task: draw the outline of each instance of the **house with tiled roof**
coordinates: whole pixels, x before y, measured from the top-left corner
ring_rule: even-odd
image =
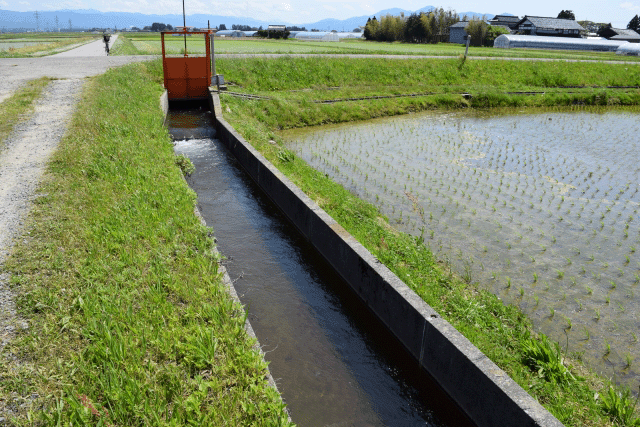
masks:
[[[546,36],[567,37],[581,37],[581,33],[585,32],[585,29],[574,20],[545,17],[530,16],[526,16],[517,23],[515,30],[519,33],[517,34]]]
[[[601,29],[598,33],[600,36],[610,40],[623,41],[627,41],[633,43],[640,43],[640,35],[635,31],[631,29],[623,29],[613,28],[609,26]]]
[[[510,30],[514,30],[520,20],[519,16],[505,15],[495,15],[489,22],[490,25],[495,26],[500,26],[508,28]]]

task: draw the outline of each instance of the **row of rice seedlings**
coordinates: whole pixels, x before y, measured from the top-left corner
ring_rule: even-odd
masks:
[[[548,293],[565,301],[580,301],[580,313],[614,306],[607,315],[618,319],[633,310],[632,298],[626,298],[628,286],[636,284],[638,265],[636,247],[638,243],[637,206],[630,198],[637,197],[628,181],[617,194],[631,194],[629,198],[612,204],[608,200],[570,196],[603,179],[613,180],[612,170],[596,165],[590,175],[586,170],[591,166],[585,161],[571,161],[571,156],[549,155],[550,151],[534,144],[529,151],[505,138],[493,138],[489,129],[475,135],[465,126],[459,126],[455,134],[445,121],[455,122],[455,118],[445,116],[441,121],[401,123],[395,120],[392,126],[353,128],[347,132],[333,129],[316,135],[299,146],[313,151],[315,159],[320,159],[326,172],[343,170],[341,177],[354,191],[362,191],[399,225],[429,240],[444,235],[450,251],[466,250],[476,270],[471,273],[481,279],[488,254],[496,254],[498,268],[519,284],[521,305],[534,306],[526,300],[535,298],[535,306],[540,308],[540,295]],[[407,200],[407,192],[421,201],[424,215],[415,215],[413,203]],[[567,314],[571,322],[584,324],[584,315]],[[472,235],[476,243],[469,252],[465,237]],[[437,251],[447,252],[446,246],[440,242],[434,245]],[[528,292],[541,283],[550,283],[555,286],[537,286],[535,293]],[[597,326],[590,336],[601,334]],[[617,302],[611,305],[612,295]],[[552,165],[554,158],[560,165]]]

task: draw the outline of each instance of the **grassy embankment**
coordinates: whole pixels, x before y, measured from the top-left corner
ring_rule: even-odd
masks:
[[[33,111],[33,103],[41,94],[44,89],[49,83],[50,79],[45,77],[27,82],[26,85],[18,90],[0,104],[0,149],[2,148],[6,139],[13,129],[15,125],[26,119]]]
[[[83,44],[95,40],[101,36],[91,35],[84,33],[21,33],[19,34],[6,34],[0,36],[0,58],[18,58],[25,57],[42,56],[60,51],[69,46],[79,44]],[[38,44],[20,47],[11,47],[22,42],[36,42]]]
[[[464,53],[464,46],[449,43],[427,44],[419,44],[395,42],[391,43],[375,42],[356,39],[345,39],[339,42],[306,41],[293,39],[285,40],[271,40],[252,38],[227,38],[215,37],[215,52],[222,54],[358,54],[368,55],[373,54],[435,56],[451,56],[456,57]],[[523,49],[496,49],[488,47],[472,47],[469,51],[469,57],[518,58],[532,58],[610,61],[623,61],[640,62],[639,57],[617,55],[613,52],[602,52]],[[138,53],[118,53],[121,54],[161,54],[160,35],[157,33],[122,33],[119,38],[130,40]],[[184,46],[181,38],[169,36],[166,40],[167,53],[178,54]],[[188,50],[194,53],[204,53],[204,43],[200,37],[188,37]]]
[[[272,97],[268,100],[248,100],[222,94],[223,114],[228,121],[284,173],[481,350],[568,426],[639,425],[634,413],[634,400],[627,394],[618,394],[608,380],[597,377],[581,365],[578,355],[564,356],[556,346],[535,334],[529,321],[516,306],[506,306],[494,295],[455,277],[446,266],[437,261],[420,239],[396,231],[374,206],[364,202],[309,166],[282,146],[278,130],[289,128],[359,120],[438,108],[455,109],[474,107],[506,107],[585,108],[582,104],[599,106],[612,104],[639,105],[640,91],[611,91],[600,89],[584,89],[570,94],[557,86],[636,85],[640,84],[640,69],[618,65],[562,63],[493,62],[428,61],[349,60],[339,59],[288,59],[275,61],[256,59],[218,61],[218,71],[235,84],[234,90]],[[435,96],[384,99],[318,104],[311,100],[338,98],[348,95],[369,96],[426,92],[437,92]],[[507,95],[504,91],[537,90],[547,92],[544,96]],[[469,102],[454,92],[471,92],[474,96]]]
[[[160,62],[130,65],[90,80],[67,133],[53,157],[26,227],[29,235],[20,240],[6,266],[18,298],[19,314],[30,324],[3,351],[0,361],[0,412],[17,425],[71,425],[108,425],[131,426],[154,425],[288,425],[281,397],[265,383],[266,364],[244,331],[245,313],[227,294],[218,270],[219,255],[215,254],[209,229],[202,226],[194,214],[195,196],[183,179],[158,104],[162,87]],[[16,408],[21,406],[19,419],[13,419]]]

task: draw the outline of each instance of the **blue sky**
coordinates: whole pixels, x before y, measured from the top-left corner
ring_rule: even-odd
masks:
[[[501,0],[470,1],[466,0],[448,0],[447,3],[439,4],[423,0],[315,0],[311,2],[307,0],[185,0],[187,14],[204,13],[222,15],[250,17],[263,20],[283,21],[293,23],[313,22],[326,18],[344,19],[355,16],[369,15],[381,10],[397,7],[408,10],[416,10],[428,5],[439,6],[459,12],[472,12],[496,14],[507,12],[516,15],[556,16],[563,9],[573,10],[578,20],[587,19],[598,22],[610,22],[617,27],[624,27],[635,14],[640,14],[640,0],[565,0],[561,1],[541,0],[534,2],[517,2]],[[182,13],[182,0],[111,0],[107,1],[89,0],[0,0],[0,9],[20,11],[72,9],[94,9],[105,12],[109,11],[136,12],[150,14]]]

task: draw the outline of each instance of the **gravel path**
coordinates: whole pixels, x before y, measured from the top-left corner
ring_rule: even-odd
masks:
[[[43,77],[48,77],[62,79],[74,78],[78,79],[98,75],[113,67],[118,67],[133,62],[139,62],[157,58],[157,56],[92,56],[66,57],[53,56],[40,58],[0,58],[0,103],[20,86],[24,85],[27,81]],[[86,47],[82,45],[79,49]]]
[[[104,48],[101,40],[99,44],[89,44],[70,51],[71,55],[37,58],[0,59],[0,102],[29,80],[45,76],[55,78],[45,89],[41,98],[36,101],[34,115],[28,121],[17,126],[0,150],[0,352],[18,328],[26,328],[28,324],[16,317],[15,294],[8,286],[10,277],[3,267],[15,239],[23,235],[22,224],[36,195],[37,188],[48,161],[66,131],[68,122],[75,107],[86,77],[98,75],[113,67],[121,66],[131,62],[145,61],[156,57],[126,57],[88,56],[87,46],[93,45],[92,49],[104,55]],[[3,409],[0,404],[0,425],[2,421]]]
[[[0,328],[0,348],[4,346],[14,331],[16,326],[14,295],[7,285],[8,274],[2,272],[1,267],[9,253],[13,241],[22,231],[22,222],[28,212],[32,200],[48,161],[64,133],[82,87],[83,81],[79,79],[53,81],[45,90],[43,96],[36,102],[34,115],[29,121],[18,126],[7,141],[5,149],[0,152],[0,273]],[[17,322],[24,327],[24,322]]]

